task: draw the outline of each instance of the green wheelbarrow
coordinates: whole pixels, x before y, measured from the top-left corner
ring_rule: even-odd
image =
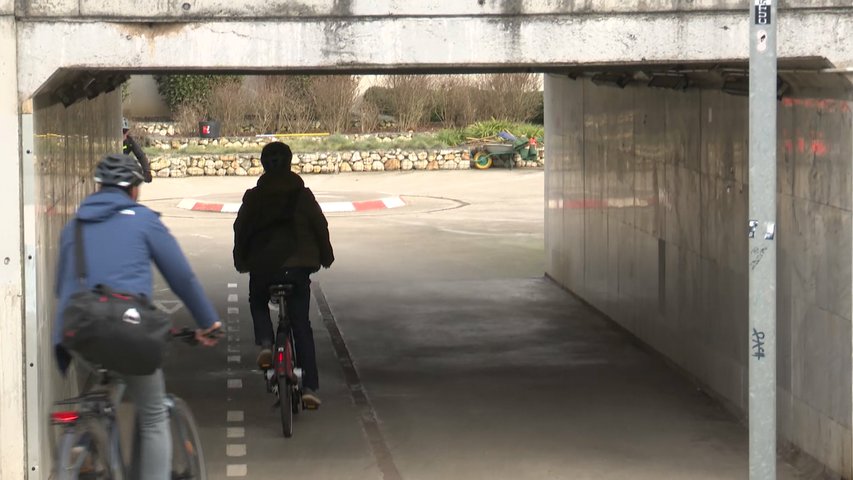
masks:
[[[511,169],[514,163],[515,155],[518,154],[522,160],[528,161],[538,159],[538,154],[535,137],[530,140],[517,138],[508,132],[501,132],[498,136],[508,142],[502,143],[483,144],[472,152],[472,161],[475,168],[483,170],[491,167],[497,162],[501,162]]]

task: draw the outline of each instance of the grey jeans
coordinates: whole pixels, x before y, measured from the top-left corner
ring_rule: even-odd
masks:
[[[134,403],[137,413],[130,473],[131,480],[170,480],[171,472],[172,439],[169,424],[169,414],[166,404],[164,378],[161,369],[150,375],[140,376],[123,375],[127,387],[127,392]]]

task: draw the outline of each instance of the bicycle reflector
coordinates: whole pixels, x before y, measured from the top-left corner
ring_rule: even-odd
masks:
[[[58,412],[54,412],[51,414],[51,418],[54,424],[70,424],[76,422],[79,418],[79,413],[75,411],[62,411]]]
[[[280,375],[286,374],[286,369],[284,353],[283,349],[279,349],[276,353],[276,372]]]

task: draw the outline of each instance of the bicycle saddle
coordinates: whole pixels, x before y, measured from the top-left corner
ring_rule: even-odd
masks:
[[[272,298],[285,297],[289,297],[293,292],[294,288],[294,284],[278,284],[269,286],[269,293]]]

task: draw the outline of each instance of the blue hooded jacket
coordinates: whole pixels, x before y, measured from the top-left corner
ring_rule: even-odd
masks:
[[[87,272],[87,282],[89,289],[101,283],[117,291],[152,297],[152,259],[174,293],[182,300],[201,328],[208,328],[218,321],[218,316],[197,278],[191,269],[176,240],[161,221],[157,213],[131,199],[123,190],[112,187],[105,187],[83,200],[75,217],[83,222],[83,241]],[[75,220],[70,220],[61,233],[56,289],[59,302],[53,333],[54,346],[59,345],[62,329],[62,312],[70,297],[80,289],[75,266]],[[60,367],[64,370],[68,360],[63,350],[58,350]]]

